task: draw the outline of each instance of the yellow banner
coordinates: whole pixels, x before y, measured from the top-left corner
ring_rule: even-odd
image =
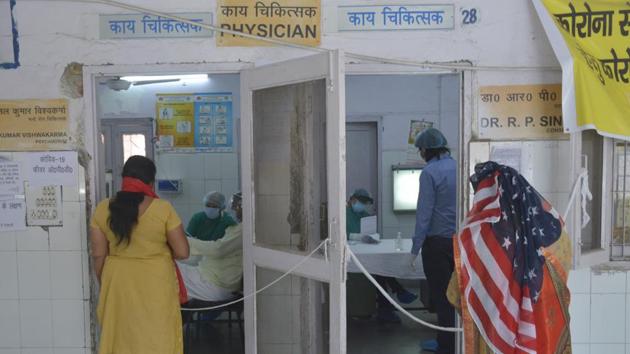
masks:
[[[542,84],[540,85],[518,85],[488,86],[480,87],[477,102],[478,111],[477,118],[477,139],[503,140],[540,139],[548,139],[569,138],[563,131],[563,124],[561,100],[561,84]]]
[[[630,138],[630,4],[626,1],[595,0],[570,2],[563,0],[541,0],[556,27],[560,32],[573,59],[573,73],[575,96],[575,108],[576,122],[565,122],[571,130],[596,129],[603,135],[626,139]],[[550,35],[551,42],[555,49],[554,36]],[[565,63],[561,61],[565,70]]]
[[[316,46],[320,45],[321,29],[321,7],[320,0],[268,0],[264,1],[242,0],[219,0],[217,7],[218,26],[222,28],[245,33],[261,37],[275,39],[308,46]],[[224,33],[217,33],[217,46],[266,46],[267,42]]]
[[[67,99],[52,99],[50,100],[14,100],[6,101],[0,100],[0,150],[9,151],[61,150],[70,148],[68,109]]]
[[[157,131],[160,148],[181,148],[194,147],[194,102],[193,95],[187,94],[158,94],[156,107],[157,127]]]

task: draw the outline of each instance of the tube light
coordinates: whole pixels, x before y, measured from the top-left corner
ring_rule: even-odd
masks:
[[[179,79],[179,80],[188,82],[195,81],[205,81],[209,80],[208,74],[190,74],[188,75],[157,75],[135,76],[124,76],[120,78],[125,81],[134,82],[155,80],[175,80]]]

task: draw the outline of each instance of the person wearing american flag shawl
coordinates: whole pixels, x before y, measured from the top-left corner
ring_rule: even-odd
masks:
[[[453,239],[456,269],[448,289],[449,299],[460,311],[464,328],[464,343],[465,353],[523,353],[554,354],[571,353],[568,309],[570,297],[566,281],[571,259],[571,246],[567,235],[563,230],[564,222],[554,208],[513,168],[490,161],[475,166],[475,174],[469,179],[475,192],[472,207],[458,236]]]

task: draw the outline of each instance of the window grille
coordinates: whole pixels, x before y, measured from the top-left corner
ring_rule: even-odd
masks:
[[[613,143],[613,170],[612,193],[612,234],[612,258],[619,260],[630,260],[630,142],[625,141],[615,140]]]

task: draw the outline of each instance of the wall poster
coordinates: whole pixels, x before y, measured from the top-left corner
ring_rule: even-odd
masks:
[[[23,184],[22,167],[21,162],[15,161],[0,161],[0,200],[5,196],[21,195],[25,193],[23,193]]]
[[[63,226],[62,215],[63,217],[61,186],[55,185],[47,186],[27,186],[26,191],[26,222],[28,226]]]
[[[193,130],[194,120],[194,107],[193,96],[188,94],[157,94],[157,132],[159,140],[159,146],[169,148],[194,147],[194,134]]]
[[[232,97],[231,93],[196,93],[192,94],[158,94],[156,109],[157,121],[157,133],[159,141],[159,149],[173,149],[188,148],[207,151],[228,152],[233,151],[233,116]]]
[[[0,232],[5,232],[22,230],[26,230],[25,213],[26,208],[24,199],[7,199],[5,200],[0,200]]]

